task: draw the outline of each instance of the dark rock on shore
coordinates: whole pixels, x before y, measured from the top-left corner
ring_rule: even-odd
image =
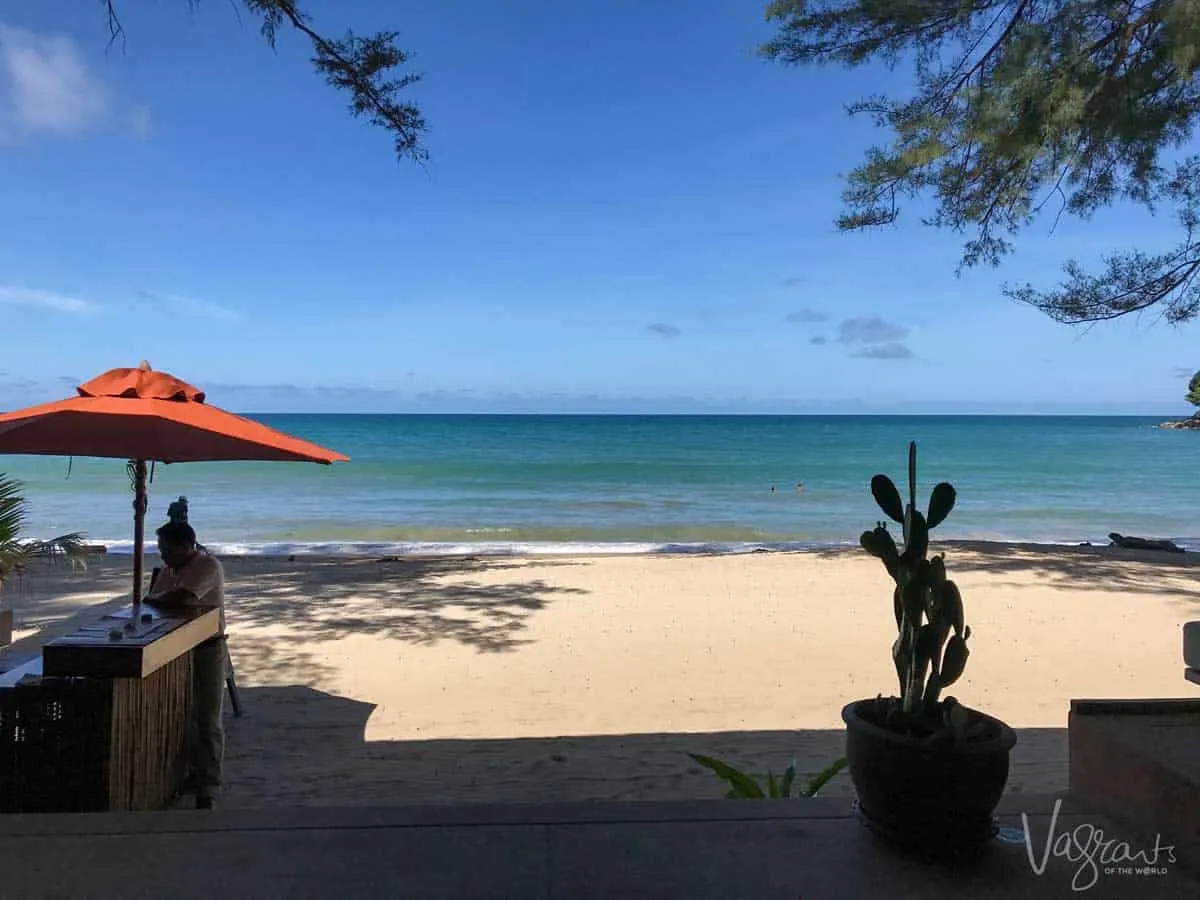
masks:
[[[1165,429],[1200,429],[1200,412],[1187,419],[1162,423],[1157,427]]]

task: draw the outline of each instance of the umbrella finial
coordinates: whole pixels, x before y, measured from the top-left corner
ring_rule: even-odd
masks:
[[[152,371],[150,364],[144,358],[139,365],[139,370],[147,372]]]

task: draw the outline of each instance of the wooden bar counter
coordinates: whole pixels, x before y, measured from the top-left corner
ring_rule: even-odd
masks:
[[[219,633],[219,611],[215,608],[160,610],[148,604],[81,619],[75,630],[44,643],[41,656],[0,675],[0,812],[34,812],[162,809],[172,801],[185,774],[187,726],[192,704],[191,649]]]

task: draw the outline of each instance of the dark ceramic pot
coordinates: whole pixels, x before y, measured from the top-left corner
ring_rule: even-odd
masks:
[[[881,727],[888,701],[872,699],[853,702],[841,711],[847,730],[847,759],[863,821],[887,841],[910,854],[932,860],[956,860],[975,856],[984,851],[997,832],[993,814],[1004,790],[1009,772],[1009,754],[1016,742],[1015,732],[1002,721],[965,707],[969,722],[981,732],[979,739],[957,744],[934,745]]]

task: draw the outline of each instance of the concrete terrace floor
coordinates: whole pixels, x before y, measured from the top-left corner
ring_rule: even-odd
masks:
[[[958,870],[912,862],[883,847],[852,815],[844,799],[785,802],[689,801],[385,808],[326,808],[13,816],[0,817],[0,895],[7,900],[105,900],[245,898],[418,898],[422,900],[489,898],[556,900],[675,898],[690,900],[852,900],[875,896],[898,900],[1095,897],[1099,900],[1194,900],[1200,896],[1200,881],[1175,864],[1161,874],[1139,875],[1091,869],[1086,859],[1051,857],[1040,875],[1032,869],[1026,844],[997,842],[981,862]],[[1028,813],[1035,858],[1040,863],[1051,825],[1054,796],[1013,796],[1001,804],[1001,824],[1020,829],[1022,812]],[[1154,843],[1077,809],[1067,799],[1054,824],[1055,837],[1082,826],[1104,828],[1105,834],[1147,851]]]
[[[801,762],[800,776],[808,777],[845,753],[845,734],[843,729],[801,729],[674,734],[623,734],[528,738],[368,741],[363,738],[373,705],[303,686],[241,687],[244,716],[235,718],[226,703],[226,746],[222,803],[225,809],[258,809],[279,806],[445,805],[463,803],[531,803],[605,800],[672,801],[721,798],[727,787],[711,773],[690,761],[686,752],[710,754],[753,773],[783,767],[793,757]],[[1006,793],[1051,793],[1068,789],[1069,763],[1066,729],[1020,729]],[[822,790],[822,796],[850,800],[855,796],[849,774],[843,771]],[[620,791],[614,791],[612,772],[622,772]],[[324,752],[315,756],[310,749],[319,744]]]

